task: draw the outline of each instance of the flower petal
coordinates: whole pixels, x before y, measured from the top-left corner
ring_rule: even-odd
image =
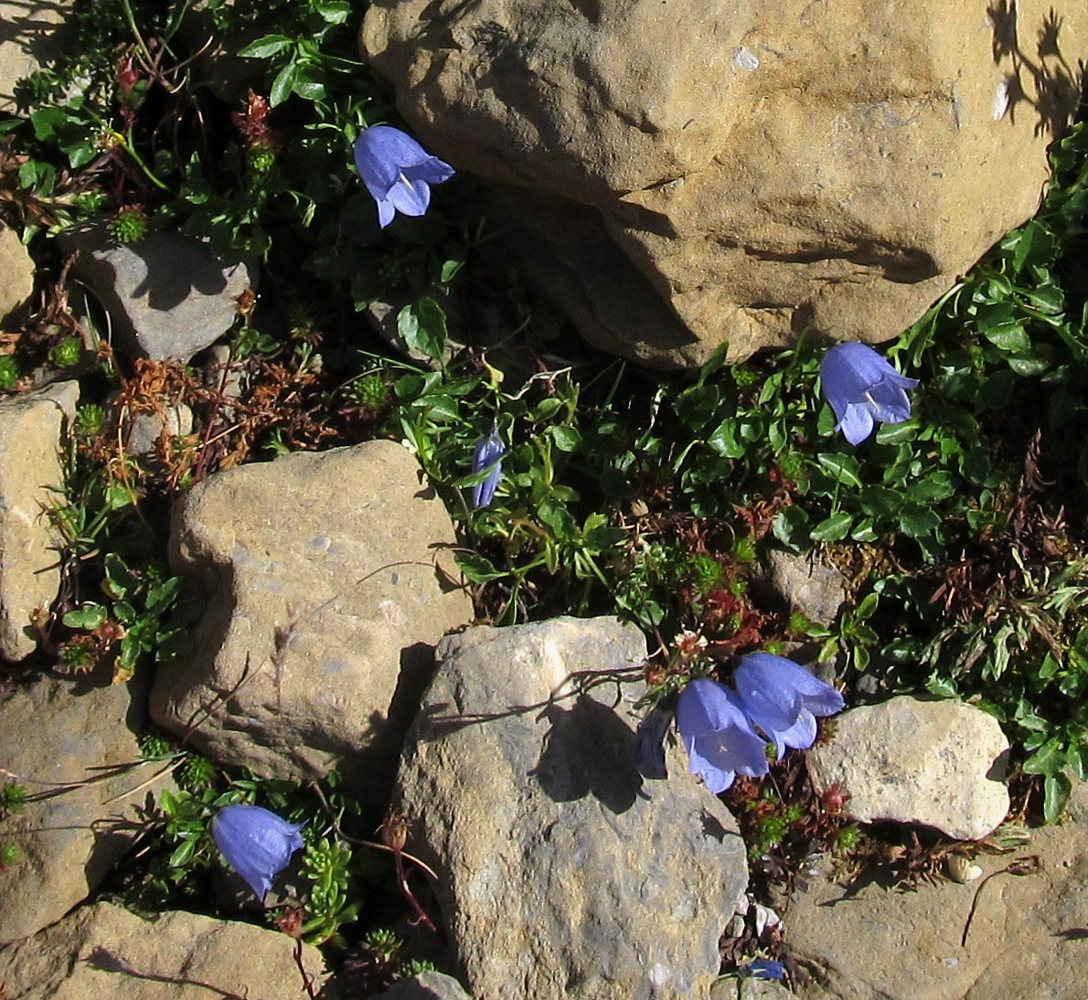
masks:
[[[850,403],[846,408],[836,428],[842,432],[850,444],[857,445],[866,440],[873,432],[875,425],[873,417],[872,407],[866,402]]]

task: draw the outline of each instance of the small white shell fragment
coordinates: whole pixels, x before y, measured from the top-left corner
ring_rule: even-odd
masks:
[[[754,72],[760,66],[760,59],[750,50],[744,46],[740,46],[735,49],[733,53],[733,61],[743,72]]]
[[[950,878],[959,883],[965,884],[978,879],[983,874],[983,870],[980,866],[970,863],[968,859],[961,855],[949,855],[946,860],[946,867]]]
[[[1004,117],[1008,110],[1010,102],[1009,83],[1007,79],[1002,79],[998,84],[995,90],[992,105],[992,117],[994,121],[999,121]]]

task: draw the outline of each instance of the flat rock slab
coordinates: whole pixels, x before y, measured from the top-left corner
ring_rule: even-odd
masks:
[[[231,328],[237,315],[238,297],[251,286],[247,264],[229,265],[218,259],[208,244],[179,232],[154,232],[141,240],[121,245],[111,239],[104,223],[93,223],[65,231],[59,238],[64,253],[77,253],[73,271],[91,287],[110,315],[118,345],[133,356],[144,356],[154,360],[178,359],[185,361],[217,340]]]
[[[13,114],[19,110],[14,97],[15,86],[18,81],[61,57],[63,53],[63,34],[58,28],[74,5],[74,0],[0,0],[0,113]]]
[[[192,743],[218,762],[249,767],[258,774],[306,781],[338,768],[347,789],[376,802],[388,795],[402,741],[433,668],[433,646],[448,631],[472,618],[472,606],[449,552],[456,542],[452,523],[440,499],[423,480],[416,459],[394,441],[374,441],[321,453],[298,453],[225,471],[197,485],[178,502],[172,522],[171,562],[193,592],[206,598],[208,609],[196,628],[192,655],[158,674],[150,702],[153,719],[173,732],[191,735]]]
[[[1061,1000],[1088,998],[1088,966],[1083,959],[1088,923],[1088,788],[1080,783],[1074,790],[1063,824],[1034,830],[1031,844],[1009,855],[980,855],[976,860],[987,877],[1021,856],[1039,855],[1043,871],[1034,875],[995,874],[988,882],[922,884],[914,892],[898,892],[886,887],[878,876],[855,890],[818,878],[786,913],[787,939],[795,957],[816,976],[813,983],[797,990],[804,1000]],[[965,946],[960,943],[976,891],[978,903]]]
[[[286,935],[250,924],[220,920],[184,912],[170,912],[148,921],[112,904],[101,903],[80,909],[62,921],[26,941],[0,949],[0,982],[5,984],[4,1000],[128,1000],[201,1000],[248,997],[252,1000],[301,1000],[309,996],[293,956],[295,941]],[[327,981],[322,954],[311,946],[302,945],[302,963],[323,1000],[341,1000],[336,984]]]
[[[632,762],[635,737],[630,706],[640,692],[646,639],[636,627],[610,619],[563,619],[506,628],[479,627],[445,639],[435,652],[440,666],[409,737],[398,778],[398,803],[412,826],[410,846],[438,871],[436,890],[453,948],[473,996],[480,1000],[634,1000],[706,997],[719,969],[718,941],[748,885],[745,850],[730,812],[688,774],[681,753],[672,754],[669,780],[643,783]]]
[[[662,366],[695,366],[726,342],[731,360],[792,341],[808,328],[838,339],[881,341],[899,334],[1006,232],[1035,214],[1048,175],[1047,146],[1071,121],[1080,99],[1080,65],[1088,55],[1088,10],[1082,0],[952,3],[947,0],[841,3],[818,0],[645,0],[555,3],[532,0],[404,0],[369,6],[361,38],[369,62],[394,84],[398,107],[433,153],[502,187],[511,247],[528,259],[527,275],[546,285],[588,338],[603,349]]]
[[[814,778],[823,790],[836,783],[849,795],[844,812],[857,821],[889,820],[933,826],[956,840],[977,840],[986,836],[1004,820],[1010,805],[1004,781],[1009,745],[995,717],[956,700],[926,701],[902,695],[877,705],[852,709],[836,718],[834,740],[809,752]]]
[[[33,291],[34,264],[16,232],[0,224],[0,324],[9,319],[9,314],[26,303]],[[0,54],[4,46],[0,43]]]
[[[147,686],[138,681],[104,687],[43,676],[28,686],[8,691],[0,700],[0,780],[20,783],[31,797],[23,809],[0,821],[0,843],[10,843],[19,850],[19,859],[2,876],[6,889],[0,897],[0,941],[12,941],[32,934],[55,921],[88,896],[130,848],[152,803],[152,795],[172,784],[161,763],[143,763],[133,729],[142,726]]]
[[[9,397],[0,402],[0,554],[0,656],[9,660],[21,660],[37,648],[36,638],[27,632],[33,613],[43,608],[47,610],[57,597],[60,581],[60,564],[56,546],[58,542],[44,511],[63,497],[64,477],[60,454],[61,437],[65,422],[73,416],[79,396],[78,382],[57,383],[37,392]]]

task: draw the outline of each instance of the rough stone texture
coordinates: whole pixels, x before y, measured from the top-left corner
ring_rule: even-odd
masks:
[[[142,727],[147,690],[143,682],[97,687],[87,680],[64,681],[44,676],[27,687],[14,688],[0,700],[0,768],[0,779],[16,781],[25,787],[32,800],[0,823],[0,842],[16,845],[20,858],[3,876],[8,887],[0,899],[0,941],[10,941],[30,935],[58,919],[90,893],[131,846],[151,797],[169,780],[162,763],[123,767],[141,759],[134,731]],[[116,773],[90,769],[117,768]]]
[[[899,333],[1005,232],[1034,214],[1047,174],[1045,149],[1076,108],[1088,42],[1088,10],[1081,0],[1021,0],[1018,4],[949,3],[945,0],[868,0],[840,5],[823,0],[629,0],[625,3],[541,3],[536,0],[408,0],[370,6],[361,40],[371,62],[396,87],[398,107],[429,148],[453,164],[509,189],[510,245],[528,250],[530,275],[550,285],[589,339],[605,349],[661,365],[694,365],[725,340],[736,360],[765,345],[788,344],[806,326],[838,338],[881,341]],[[994,120],[995,98],[1002,85],[1010,97],[1006,113]]]
[[[822,564],[813,553],[798,555],[778,550],[770,550],[767,559],[768,583],[792,609],[800,612],[811,621],[827,625],[836,620],[840,608],[846,599],[846,581],[839,569]]]
[[[0,113],[15,113],[17,109],[12,92],[17,81],[60,57],[62,50],[62,41],[57,29],[73,5],[73,0],[0,0]]]
[[[796,958],[815,973],[816,981],[797,991],[804,1000],[1081,1000],[1088,995],[1088,968],[1083,957],[1088,916],[1088,794],[1081,784],[1071,798],[1066,823],[1034,831],[1031,844],[1012,855],[981,855],[976,860],[990,876],[1017,858],[1037,854],[1042,862],[1042,873],[1028,876],[996,875],[979,890],[980,882],[925,884],[908,893],[891,891],[879,876],[849,890],[826,879],[815,879],[786,914],[787,938]],[[960,943],[976,890],[980,895],[965,947]]]
[[[924,701],[901,695],[881,704],[851,709],[837,718],[834,741],[809,751],[814,779],[823,790],[837,782],[851,796],[844,809],[852,818],[864,822],[883,819],[934,826],[954,839],[975,840],[985,837],[1003,821],[1010,806],[1004,779],[1009,746],[995,717],[956,700]]]
[[[247,265],[224,265],[206,244],[178,232],[156,232],[137,242],[117,245],[109,236],[104,223],[95,223],[64,232],[59,238],[63,253],[79,253],[72,271],[91,287],[111,316],[116,342],[128,352],[156,360],[174,358],[186,361],[230,330],[237,314],[237,297],[251,285]]]
[[[381,995],[382,1000],[472,1000],[469,994],[465,992],[458,981],[449,976],[436,972],[426,972],[420,975],[399,981]]]
[[[199,724],[190,740],[217,761],[248,766],[258,773],[305,780],[338,767],[348,788],[375,801],[387,795],[402,741],[432,668],[432,647],[446,632],[472,618],[469,596],[451,585],[458,573],[447,551],[456,541],[449,515],[420,474],[416,460],[400,445],[385,440],[316,454],[300,453],[223,472],[193,488],[176,506],[172,525],[171,564],[209,604],[196,630],[194,652],[182,665],[159,672],[150,704],[154,719],[177,734]]]
[[[220,920],[184,912],[171,912],[149,922],[113,904],[101,903],[77,910],[67,918],[26,941],[0,949],[0,981],[6,984],[5,1000],[206,1000],[210,998],[249,998],[253,1000],[291,1000],[308,997],[293,955],[295,941],[286,935],[250,924]],[[327,981],[321,952],[303,944],[302,962],[322,1000],[340,1000],[341,994],[335,983]]]
[[[562,619],[501,629],[479,627],[443,640],[435,653],[440,665],[408,740],[398,779],[398,804],[412,824],[411,849],[430,863],[439,875],[435,888],[464,980],[477,1000],[635,1000],[706,997],[719,966],[717,942],[732,913],[743,901],[748,877],[744,849],[729,811],[688,774],[682,752],[671,753],[669,780],[643,784],[632,763],[635,719],[629,710],[640,690],[646,639],[635,627],[609,619]]]
[[[34,264],[16,232],[0,224],[0,323],[4,322],[12,312],[25,304],[33,292]],[[0,52],[4,49],[0,43]]]
[[[74,414],[80,388],[76,382],[58,383],[38,392],[10,397],[0,402],[0,656],[9,660],[20,660],[35,650],[36,641],[24,633],[34,612],[41,607],[49,608],[58,594],[60,572],[56,541],[43,510],[55,502],[64,481],[59,451],[63,423]]]

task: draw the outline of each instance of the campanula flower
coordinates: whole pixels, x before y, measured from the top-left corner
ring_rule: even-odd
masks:
[[[749,977],[767,980],[779,980],[785,977],[785,968],[783,964],[777,961],[768,959],[762,959],[751,962],[741,970]]]
[[[384,228],[392,221],[397,211],[409,216],[422,216],[427,210],[430,200],[430,185],[445,182],[455,173],[450,165],[430,154],[415,140],[402,131],[391,126],[377,125],[366,129],[359,136],[354,146],[355,162],[364,184],[377,203],[380,227]]]
[[[667,778],[667,773],[664,743],[669,728],[672,722],[675,706],[671,703],[673,699],[667,699],[653,707],[642,720],[638,726],[634,751],[634,762],[636,769],[644,778],[660,780]]]
[[[300,832],[302,824],[291,824],[267,809],[250,805],[230,805],[221,809],[212,821],[212,834],[218,849],[228,863],[250,886],[259,899],[263,899],[275,875],[287,866],[293,853],[304,845]]]
[[[815,716],[829,716],[842,710],[845,704],[842,695],[801,666],[788,659],[768,653],[753,653],[744,657],[734,673],[734,680],[742,708],[751,724],[759,729],[774,743],[777,759],[782,756],[785,748],[806,749],[815,741],[817,730]]]
[[[681,692],[677,706],[677,722],[681,737],[689,756],[689,771],[699,775],[708,789],[716,794],[729,789],[737,772],[752,777],[762,776],[769,770],[764,741],[756,734],[736,694],[718,682],[706,678],[693,680]]]
[[[505,451],[505,447],[499,437],[496,429],[492,428],[488,434],[480,437],[475,443],[472,467],[472,473],[479,473],[489,468],[490,470],[486,478],[472,487],[472,504],[474,508],[487,507],[493,499],[501,477],[502,466],[501,458]]]
[[[850,444],[857,445],[870,436],[877,420],[886,423],[900,423],[910,418],[911,406],[906,390],[917,386],[918,380],[904,377],[877,352],[863,343],[839,343],[828,350],[821,361],[820,372],[823,390],[838,420],[835,430],[841,430]]]

